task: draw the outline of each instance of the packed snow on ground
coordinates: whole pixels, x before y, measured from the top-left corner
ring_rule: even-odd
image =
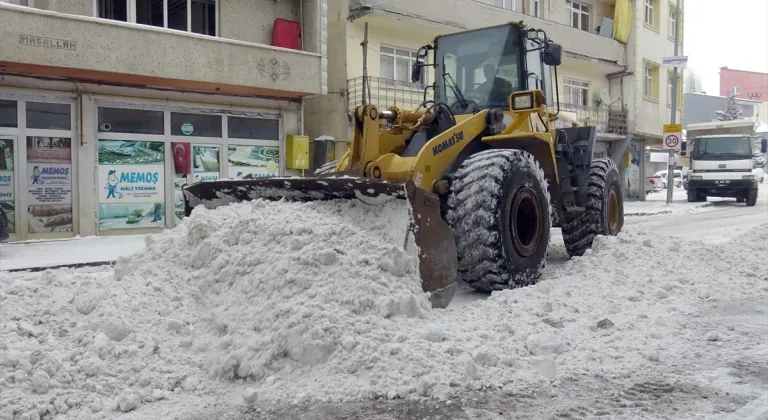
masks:
[[[644,377],[661,371],[694,381],[712,373],[731,358],[753,357],[764,360],[768,352],[764,336],[733,329],[713,331],[701,327],[695,318],[721,301],[768,297],[768,223],[729,243],[716,245],[652,236],[628,228],[617,237],[598,237],[593,250],[551,271],[547,279],[532,287],[495,293],[489,299],[433,311],[420,288],[412,240],[408,253],[401,248],[408,216],[402,202],[373,207],[359,202],[271,203],[258,201],[211,210],[198,209],[178,227],[147,239],[147,247],[108,270],[54,270],[41,273],[1,273],[0,295],[0,419],[82,419],[115,417],[121,412],[134,412],[141,418],[161,418],[171,404],[182,413],[197,401],[235,401],[256,406],[401,398],[427,398],[446,401],[468,390],[524,394],[530,387],[555,389],[559,381],[587,376],[619,381]],[[724,353],[713,346],[741,339],[738,353]]]

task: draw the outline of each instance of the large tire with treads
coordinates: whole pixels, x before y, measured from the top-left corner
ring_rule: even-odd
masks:
[[[612,159],[601,158],[592,160],[590,171],[586,209],[582,214],[567,214],[561,228],[566,249],[570,256],[581,256],[591,247],[595,237],[599,235],[609,236],[618,234],[623,226],[624,218],[623,197],[621,193],[621,182],[618,170]]]
[[[446,220],[452,229],[457,247],[459,277],[476,290],[487,292],[509,288],[531,285],[537,281],[545,264],[549,245],[551,221],[550,200],[547,181],[542,170],[534,157],[526,151],[490,149],[480,152],[468,158],[451,178],[451,187],[447,202]]]

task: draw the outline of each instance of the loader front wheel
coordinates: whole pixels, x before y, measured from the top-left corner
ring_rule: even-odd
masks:
[[[624,218],[623,197],[621,193],[619,172],[612,159],[593,159],[591,166],[588,187],[589,191],[585,211],[581,213],[574,213],[566,214],[565,221],[561,228],[566,249],[569,256],[582,256],[592,245],[594,239],[597,235],[612,236],[618,235],[623,226]]]
[[[550,236],[551,219],[547,182],[538,163],[532,155],[524,151],[491,149],[477,153],[466,160],[452,178],[451,189],[447,202],[448,209],[446,218],[453,231],[457,249],[459,277],[475,289],[484,292],[531,285],[535,283],[545,265]]]

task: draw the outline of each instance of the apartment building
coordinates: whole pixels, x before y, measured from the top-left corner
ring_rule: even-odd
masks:
[[[203,179],[300,174],[285,163],[285,141],[303,134],[302,98],[326,93],[326,0],[1,0],[0,5],[0,204],[11,217],[12,240],[154,232],[177,225],[183,217],[182,185]]]
[[[663,124],[668,123],[671,114],[670,93],[671,72],[661,66],[662,57],[673,56],[675,19],[673,3],[663,0],[421,0],[417,4],[408,0],[344,0],[329,3],[328,44],[338,46],[329,50],[329,96],[309,100],[306,114],[308,133],[313,138],[324,134],[343,140],[349,136],[346,115],[362,102],[362,46],[364,27],[368,23],[367,67],[372,101],[379,106],[393,104],[415,106],[422,102],[425,85],[433,83],[434,75],[428,74],[423,85],[410,83],[410,69],[419,47],[432,42],[436,35],[518,21],[546,31],[549,37],[563,46],[563,63],[558,69],[560,124],[596,125],[598,134],[595,156],[609,156],[623,165],[629,199],[643,199],[641,177],[646,145],[660,144]],[[678,86],[678,109],[682,109],[682,86]],[[614,39],[614,25],[619,29]]]
[[[720,82],[720,96],[728,96],[733,95],[738,98],[743,99],[753,100],[761,102],[768,102],[768,73],[764,73],[732,69],[726,67],[722,67],[719,72]]]

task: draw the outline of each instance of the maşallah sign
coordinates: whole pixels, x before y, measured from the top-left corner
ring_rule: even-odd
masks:
[[[57,39],[30,35],[21,34],[18,42],[22,45],[44,47],[48,48],[65,50],[76,51],[77,47],[77,42],[72,40]]]

